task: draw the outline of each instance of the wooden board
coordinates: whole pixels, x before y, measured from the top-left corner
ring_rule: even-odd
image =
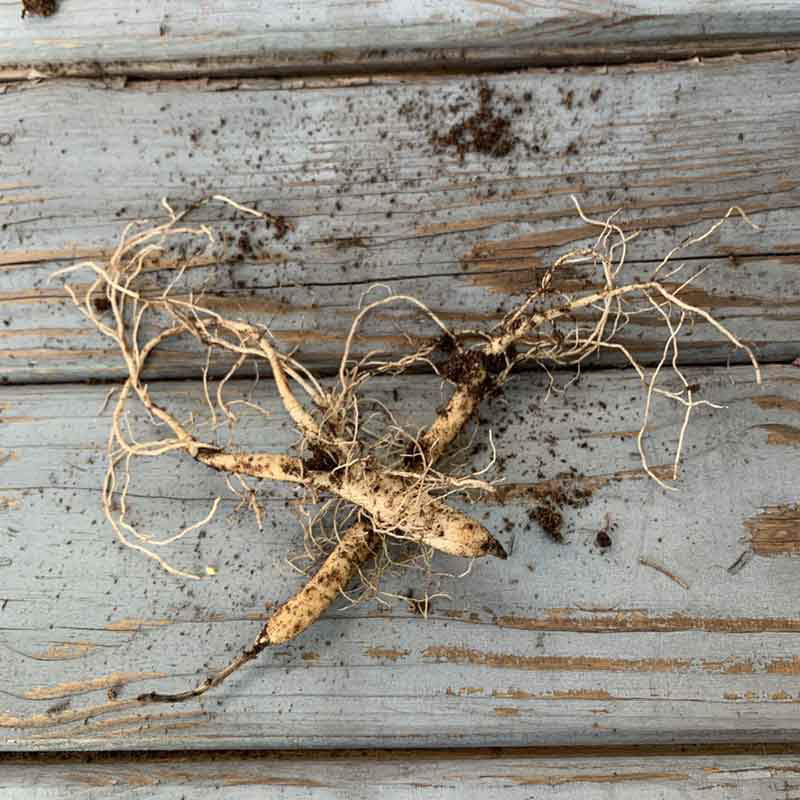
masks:
[[[796,789],[800,761],[796,753],[766,747],[767,752],[743,754],[686,749],[664,754],[594,748],[590,750],[460,751],[404,751],[376,753],[262,754],[213,753],[199,757],[165,754],[135,758],[95,756],[87,762],[74,758],[46,761],[42,759],[2,760],[0,787],[14,797],[41,796],[58,800],[74,797],[77,791],[84,800],[146,796],[155,800],[179,800],[193,793],[211,799],[251,800],[269,795],[284,798],[342,798],[364,800],[377,796],[390,799],[423,797],[444,800],[492,796],[520,800],[543,796],[560,800],[653,800],[676,797],[692,800],[752,800],[783,800]]]
[[[672,0],[660,3],[655,0],[551,0],[536,4],[517,0],[427,3],[420,0],[379,0],[366,6],[329,0],[210,0],[200,3],[184,0],[153,3],[117,1],[90,3],[61,0],[59,12],[53,17],[20,19],[20,4],[11,1],[0,7],[0,77],[17,78],[35,74],[204,75],[368,70],[533,64],[606,63],[634,58],[652,59],[780,47],[796,44],[800,33],[800,12],[793,0]]]
[[[179,206],[217,191],[286,216],[295,229],[277,242],[262,228],[252,228],[247,249],[231,222],[227,265],[191,271],[195,288],[206,281],[208,303],[270,326],[282,345],[297,346],[308,364],[330,372],[338,362],[345,333],[366,289],[415,293],[455,326],[491,324],[537,280],[542,266],[595,233],[578,219],[568,195],[575,193],[591,215],[604,216],[619,208],[628,225],[645,229],[630,251],[627,278],[647,274],[675,242],[704,229],[738,203],[764,228],[757,234],[739,220],[688,251],[689,267],[709,266],[688,296],[750,342],[764,361],[790,361],[797,355],[799,224],[800,63],[781,54],[737,59],[595,70],[531,71],[491,77],[493,113],[508,118],[516,143],[509,156],[437,150],[431,141],[478,108],[479,82],[472,78],[436,77],[329,80],[116,84],[53,81],[0,94],[0,157],[3,167],[0,285],[0,373],[7,382],[39,382],[120,377],[120,359],[72,307],[59,281],[47,281],[54,268],[110,250],[127,222],[158,213],[163,195]],[[405,347],[404,334],[437,335],[413,318],[379,315],[356,342],[359,349]],[[699,319],[682,350],[688,363],[723,363],[744,359]],[[633,319],[621,338],[645,361],[660,357],[664,330],[651,319]],[[178,344],[152,363],[154,376],[197,376],[204,358],[186,356]],[[565,275],[565,286],[588,286],[597,278],[579,271]],[[218,223],[228,212],[208,208],[197,220]],[[153,274],[170,279],[170,268]]]
[[[666,492],[642,475],[632,433],[639,427],[641,388],[629,372],[596,372],[546,401],[544,376],[522,375],[484,415],[492,429],[505,483],[500,502],[479,501],[471,510],[496,532],[510,551],[509,561],[480,560],[462,580],[439,576],[428,588],[449,595],[434,600],[428,620],[413,614],[403,601],[334,611],[296,642],[269,652],[200,704],[123,711],[85,718],[83,707],[106,702],[106,690],[116,687],[120,701],[150,687],[182,687],[250,641],[267,604],[284,599],[301,580],[283,560],[300,546],[301,532],[291,492],[271,485],[263,493],[267,521],[261,534],[248,514],[234,514],[235,501],[217,474],[177,457],[150,460],[134,471],[131,512],[139,524],[167,534],[206,515],[214,495],[224,496],[221,514],[198,535],[170,545],[168,556],[181,567],[218,569],[213,580],[182,582],[116,542],[98,507],[108,418],[98,414],[107,389],[96,386],[8,387],[2,390],[0,492],[0,671],[4,676],[0,705],[3,750],[339,746],[444,746],[796,740],[800,633],[796,591],[797,551],[765,547],[766,538],[798,527],[796,479],[800,466],[800,369],[767,366],[762,387],[745,367],[690,370],[705,396],[727,408],[699,411],[690,429],[680,492]],[[587,507],[566,509],[567,537],[562,544],[547,539],[529,515],[545,482],[574,467],[586,475],[578,483],[595,491]],[[438,382],[418,375],[397,383],[377,381],[372,392],[410,424],[424,424],[441,398]],[[294,438],[264,380],[254,389],[273,416],[243,410],[236,441],[251,448],[284,449]],[[681,415],[661,405],[646,449],[653,465],[669,464]],[[172,381],[153,388],[156,397],[181,413],[202,412],[202,386]],[[424,576],[408,574],[386,579],[386,591],[419,593]],[[783,525],[759,526],[765,511],[783,508]],[[435,563],[442,573],[463,570],[463,561],[443,558]],[[598,550],[596,534],[611,529],[612,547]],[[743,559],[753,535],[759,540],[759,553]],[[478,452],[471,464],[485,465],[486,452]]]

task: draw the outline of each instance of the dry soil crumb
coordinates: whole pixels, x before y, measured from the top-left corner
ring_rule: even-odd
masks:
[[[55,14],[58,9],[58,4],[57,0],[22,0],[22,15],[23,19],[28,14],[47,17]]]
[[[543,493],[539,502],[528,511],[529,518],[534,521],[555,541],[560,542],[564,540],[563,531],[564,518],[561,510],[565,507],[584,507],[588,502],[592,494],[591,490],[570,485],[566,482],[560,486],[554,486]]]
[[[529,517],[537,522],[544,531],[555,541],[563,542],[562,524],[563,526],[563,516],[553,503],[549,502],[545,502],[532,508],[529,512]]]

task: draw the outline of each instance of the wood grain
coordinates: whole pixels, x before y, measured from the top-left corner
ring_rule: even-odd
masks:
[[[131,696],[149,688],[180,689],[251,640],[267,605],[284,599],[301,580],[283,560],[300,547],[301,532],[291,489],[264,486],[265,528],[259,533],[251,516],[241,513],[217,474],[179,457],[153,459],[137,467],[131,489],[133,519],[161,535],[205,516],[215,495],[223,495],[223,513],[200,533],[172,545],[166,554],[180,567],[217,569],[216,576],[200,582],[181,582],[115,542],[98,506],[108,419],[98,415],[107,388],[98,386],[5,387],[1,392],[0,645],[2,748],[7,750],[337,746],[435,746],[796,740],[800,629],[795,592],[796,558],[755,553],[742,569],[727,570],[751,544],[747,523],[765,507],[796,504],[800,448],[770,440],[766,425],[798,425],[799,369],[767,366],[762,387],[745,367],[689,370],[705,396],[726,408],[699,412],[691,427],[679,493],[665,492],[642,474],[632,435],[639,426],[641,388],[628,372],[595,372],[545,401],[545,377],[524,374],[482,416],[492,428],[505,488],[493,501],[477,498],[470,511],[499,536],[511,554],[507,562],[479,561],[465,578],[433,577],[427,589],[442,592],[424,620],[403,602],[335,610],[296,642],[272,650],[200,704],[149,710],[128,707]],[[376,381],[372,393],[413,426],[426,423],[441,398],[438,382],[418,375],[400,382]],[[272,415],[266,418],[242,406],[236,443],[253,448],[285,450],[295,437],[264,380],[254,390]],[[585,508],[565,508],[566,543],[551,542],[529,517],[550,482],[567,480],[595,489]],[[646,448],[653,464],[669,464],[681,414],[660,405]],[[153,386],[154,396],[182,415],[203,410],[201,384],[171,382]],[[424,576],[408,574],[387,579],[386,590],[399,594],[423,590]],[[462,571],[463,561],[443,557],[435,563],[440,572]],[[612,547],[597,548],[597,531],[611,530]],[[682,586],[641,560],[682,577]],[[250,387],[243,381],[230,388],[230,398]],[[130,423],[139,431],[147,419],[134,413]],[[486,451],[474,453],[473,466],[485,464]],[[85,712],[100,703],[104,714]]]
[[[0,6],[0,78],[23,78],[33,75],[143,75],[176,76],[265,74],[443,68],[478,68],[537,64],[604,63],[634,59],[652,60],[796,45],[800,34],[800,13],[793,0],[601,0],[550,0],[536,4],[511,0],[477,0],[467,3],[446,0],[432,4],[416,0],[377,0],[366,5],[328,0],[205,0],[167,0],[163,3],[61,0],[59,13],[51,17],[20,19],[20,5],[12,1]]]
[[[442,800],[491,796],[520,800],[535,797],[542,791],[555,800],[654,800],[666,797],[706,800],[710,797],[731,800],[784,800],[796,785],[800,762],[795,752],[756,753],[694,752],[693,747],[664,754],[596,748],[584,750],[542,749],[496,751],[405,751],[369,753],[338,752],[304,753],[211,753],[204,757],[168,753],[135,758],[94,756],[89,762],[75,758],[49,759],[3,759],[0,786],[15,798],[40,795],[57,800],[71,798],[77,793],[86,800],[133,797],[145,793],[154,800],[179,800],[194,793],[212,799],[247,800],[264,797],[266,792],[282,798],[347,798],[351,799],[427,797]]]
[[[295,347],[309,364],[323,371],[335,369],[349,324],[366,290],[415,293],[455,327],[491,324],[539,279],[543,265],[596,233],[578,219],[568,195],[575,193],[589,213],[602,217],[620,208],[627,226],[644,229],[630,251],[626,278],[646,275],[672,246],[740,204],[764,230],[755,232],[738,220],[686,252],[687,270],[708,266],[687,296],[751,343],[762,360],[791,361],[798,354],[800,130],[800,62],[776,54],[716,61],[574,71],[529,71],[487,78],[496,112],[509,118],[516,146],[507,157],[436,149],[431,140],[477,108],[479,83],[475,78],[439,77],[121,84],[55,81],[0,94],[0,154],[3,166],[0,284],[0,374],[7,383],[120,378],[119,357],[71,306],[60,282],[47,280],[54,269],[111,249],[127,222],[160,214],[159,200],[166,195],[178,207],[214,191],[286,216],[294,228],[280,241],[215,207],[196,213],[196,220],[218,225],[228,237],[224,257],[200,253],[194,261],[215,264],[190,270],[189,286],[206,288],[206,301],[226,313],[270,325],[282,346]],[[378,347],[396,353],[414,339],[439,333],[403,309],[375,317],[355,343],[359,352]],[[697,320],[681,348],[686,363],[727,363],[743,359],[702,320]],[[620,337],[644,362],[660,357],[665,332],[656,319],[635,317]],[[196,377],[205,359],[177,342],[153,361],[153,377]],[[561,276],[565,290],[593,285],[597,277],[577,269]],[[166,254],[152,274],[155,281],[172,278],[177,254]]]

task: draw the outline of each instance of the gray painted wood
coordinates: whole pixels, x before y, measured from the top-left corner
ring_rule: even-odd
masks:
[[[561,753],[401,752],[363,757],[351,753],[311,755],[216,755],[203,759],[165,755],[154,759],[96,758],[91,762],[3,762],[0,787],[15,798],[35,797],[44,800],[67,800],[78,792],[84,800],[138,798],[146,795],[154,800],[177,800],[198,794],[210,800],[249,800],[266,796],[285,798],[344,798],[354,800],[373,798],[433,798],[440,800],[500,797],[515,800],[544,797],[560,800],[660,800],[664,798],[692,800],[784,800],[795,788],[800,761],[796,755],[695,755],[606,755],[601,749],[577,757]]]
[[[544,402],[544,377],[523,375],[483,415],[491,426],[507,488],[505,505],[479,501],[471,509],[510,549],[508,561],[477,561],[466,578],[432,578],[428,590],[444,592],[423,620],[401,602],[335,610],[296,642],[269,652],[198,705],[118,710],[84,719],[84,708],[106,702],[106,688],[119,686],[118,703],[148,688],[181,688],[250,641],[268,604],[282,601],[302,581],[283,560],[300,546],[300,529],[289,489],[265,486],[266,524],[259,533],[251,516],[234,513],[234,502],[218,475],[179,457],[154,459],[140,465],[131,488],[133,513],[140,523],[165,534],[204,516],[216,495],[225,497],[220,516],[199,535],[173,544],[167,555],[180,567],[218,569],[217,576],[198,582],[180,581],[116,542],[98,507],[108,417],[97,415],[107,390],[98,386],[7,387],[2,390],[0,492],[0,648],[2,749],[16,750],[235,747],[444,746],[796,740],[800,642],[795,549],[759,557],[732,571],[765,507],[784,507],[791,528],[800,466],[800,369],[768,366],[761,388],[746,367],[690,370],[707,398],[726,405],[725,410],[699,412],[690,430],[680,492],[666,492],[642,476],[631,433],[639,426],[641,389],[628,372],[597,372]],[[529,518],[537,483],[574,467],[585,474],[596,491],[586,508],[566,509],[566,543],[551,542]],[[438,382],[422,376],[375,384],[374,392],[409,424],[424,424],[441,398]],[[236,441],[251,448],[285,449],[294,437],[264,380],[255,392],[273,414],[267,419],[243,409]],[[647,448],[653,464],[668,464],[680,414],[661,406]],[[182,413],[203,410],[199,384],[173,382],[154,387],[155,396]],[[384,588],[399,593],[426,586],[423,575],[389,577]],[[611,549],[598,551],[595,536],[609,522],[614,526]],[[441,558],[435,565],[442,573],[462,570],[463,561]]]
[[[617,210],[645,231],[631,248],[628,278],[646,274],[671,246],[740,203],[764,229],[756,234],[742,222],[732,223],[689,252],[691,266],[709,266],[690,297],[754,345],[763,360],[790,360],[797,355],[799,219],[800,63],[775,54],[741,59],[576,71],[528,71],[490,78],[499,112],[512,115],[512,133],[523,140],[506,159],[478,153],[435,152],[430,140],[477,107],[477,79],[458,77],[136,84],[133,88],[82,82],[50,82],[0,95],[0,132],[4,133],[0,284],[0,372],[8,382],[36,382],[120,377],[120,359],[71,306],[59,281],[47,282],[53,269],[114,246],[126,222],[159,213],[159,199],[167,195],[177,206],[216,191],[286,216],[295,229],[277,243],[260,229],[252,233],[253,254],[232,243],[229,256],[243,259],[222,268],[192,270],[193,286],[208,285],[207,297],[227,312],[270,325],[281,344],[300,347],[301,356],[318,369],[333,370],[341,353],[342,339],[366,289],[376,283],[418,295],[456,326],[493,323],[537,277],[537,269],[591,233],[577,218],[568,196],[574,191],[589,212],[601,216]],[[417,321],[386,315],[374,318],[358,347],[404,347],[402,334],[437,335]],[[682,349],[688,363],[723,363],[743,359],[699,320]],[[623,337],[644,361],[660,357],[664,331],[650,319],[634,319]],[[153,362],[155,375],[196,377],[204,358],[186,356],[178,342]],[[211,208],[197,219],[221,224],[228,213]],[[468,111],[448,110],[461,97]]]
[[[169,0],[159,3],[118,1],[89,3],[61,0],[59,12],[53,17],[20,19],[20,4],[11,1],[0,7],[0,74],[13,79],[34,74],[146,74],[188,75],[254,72],[330,71],[526,63],[607,62],[632,58],[651,59],[796,44],[800,28],[800,12],[793,0],[589,0],[530,3],[515,0],[429,3],[418,0],[381,0],[367,4],[304,0],[211,0],[199,4],[190,0]]]

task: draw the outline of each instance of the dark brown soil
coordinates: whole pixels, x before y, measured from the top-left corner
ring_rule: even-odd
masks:
[[[437,349],[450,354],[447,360],[438,365],[439,373],[446,379],[457,385],[468,384],[482,384],[483,389],[487,390],[493,376],[498,375],[507,365],[507,358],[502,354],[488,356],[479,350],[464,350],[456,349],[456,345],[452,338],[443,336],[437,344]],[[509,350],[509,357],[513,358],[514,352]]]
[[[604,526],[597,532],[595,539],[595,544],[599,549],[604,550],[609,548],[613,545],[613,540],[611,535],[617,528],[617,524],[612,522],[609,516],[607,514]]]
[[[529,517],[538,523],[543,530],[555,541],[562,542],[563,538],[562,528],[563,526],[563,516],[554,503],[548,501],[536,506],[529,511]]]
[[[58,4],[57,0],[22,0],[22,16],[23,18],[29,14],[33,15],[46,17],[55,14],[58,9]]]
[[[455,350],[457,342],[453,336],[446,334],[442,334],[440,338],[436,342],[436,350],[446,354],[452,353]]]
[[[606,530],[602,530],[597,533],[595,541],[597,546],[604,549],[609,548],[612,544],[612,540],[610,536]]]
[[[243,255],[248,255],[253,253],[253,247],[250,235],[247,231],[242,231],[239,235],[237,244]]]
[[[309,456],[302,461],[305,469],[312,472],[330,472],[337,466],[337,462],[331,455],[321,448],[315,446],[311,448],[311,452]]]
[[[592,490],[569,485],[569,483],[564,483],[550,487],[540,495],[539,502],[528,511],[529,518],[539,524],[542,529],[555,541],[562,542],[564,538],[563,532],[564,522],[562,509],[566,507],[584,507],[592,496]]]
[[[481,352],[474,350],[454,350],[446,361],[439,365],[440,374],[447,380],[458,385],[482,382],[486,375],[485,358]]]
[[[284,238],[287,232],[291,229],[291,225],[284,216],[270,216],[267,220],[267,227],[274,227],[274,237],[276,240],[280,240]]]

